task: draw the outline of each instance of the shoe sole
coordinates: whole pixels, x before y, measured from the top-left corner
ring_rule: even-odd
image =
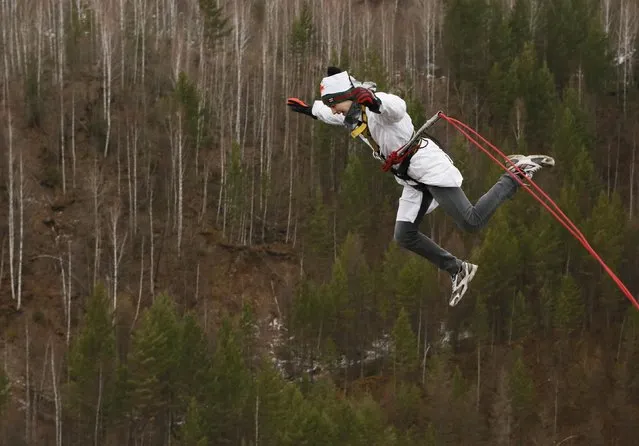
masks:
[[[468,286],[474,277],[478,269],[478,265],[472,265],[470,271],[466,280],[466,284],[459,292],[452,296],[449,302],[449,306],[453,307],[457,305],[461,300],[468,290],[469,286]]]
[[[552,157],[545,155],[523,155],[517,154],[515,155],[508,156],[508,159],[515,165],[519,163],[522,160],[526,158],[531,162],[539,165],[543,167],[554,167],[556,161]],[[512,172],[516,172],[517,171],[513,165],[508,165],[508,169]]]

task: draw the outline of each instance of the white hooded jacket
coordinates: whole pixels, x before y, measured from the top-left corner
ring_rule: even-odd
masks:
[[[381,152],[386,158],[394,151],[406,144],[414,134],[414,127],[411,119],[406,110],[406,104],[404,100],[393,94],[379,92],[375,95],[381,100],[380,113],[367,112],[368,125],[371,136],[379,146]],[[426,138],[422,140],[421,149],[412,157],[408,171],[410,177],[423,184],[442,187],[458,187],[462,185],[463,177],[450,158],[433,140]],[[421,205],[422,199],[422,192],[412,187],[410,183],[396,177],[397,182],[405,187],[400,198],[397,216],[398,221],[414,221]],[[313,103],[312,114],[325,123],[336,125],[344,125],[344,114],[333,114],[331,108],[318,100]],[[432,212],[439,204],[433,199],[426,213]]]

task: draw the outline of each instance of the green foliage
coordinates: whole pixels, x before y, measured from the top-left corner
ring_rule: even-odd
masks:
[[[116,382],[116,355],[115,336],[110,307],[105,288],[99,284],[87,301],[86,316],[69,352],[69,406],[81,422],[76,433],[80,436],[94,434],[89,429],[85,432],[83,428],[90,426],[90,421],[95,419],[96,408],[101,405],[100,410],[105,420],[104,424],[108,424],[111,408],[111,400]]]
[[[430,116],[426,117],[426,111],[423,102],[423,98],[413,96],[405,97],[407,112],[411,118],[415,128],[419,128]]]
[[[283,380],[278,371],[270,361],[263,360],[255,377],[255,393],[257,416],[260,444],[277,446],[286,438],[288,430],[295,427],[289,425],[293,413],[299,409],[301,396],[296,386]]]
[[[366,198],[369,194],[370,173],[364,169],[360,158],[359,152],[354,151],[349,154],[348,163],[342,174],[339,191],[339,208],[341,217],[338,222],[340,226],[340,234],[352,233],[354,234],[363,233],[364,229],[368,229],[372,220],[370,212],[372,211]]]
[[[532,334],[534,327],[532,316],[531,306],[528,303],[524,295],[521,291],[517,291],[513,300],[510,324],[510,339],[515,340],[525,338],[531,334]]]
[[[210,111],[204,102],[195,82],[191,81],[184,72],[180,72],[173,93],[174,98],[177,109],[177,112],[181,114],[184,120],[186,141],[187,146],[195,148],[205,147],[210,144],[211,137],[207,124],[210,118]]]
[[[519,427],[523,427],[534,415],[536,411],[535,404],[535,387],[530,373],[525,363],[521,349],[519,348],[515,350],[515,359],[509,377],[509,396],[511,401],[514,420]]]
[[[565,275],[562,280],[559,289],[555,295],[554,304],[554,315],[553,320],[555,328],[567,335],[581,327],[585,311],[580,288],[571,275]]]
[[[488,44],[490,40],[488,34],[490,30],[488,25],[489,11],[486,0],[449,0],[446,5],[444,28],[448,31],[443,35],[444,41],[445,53],[450,64],[451,74],[458,82],[467,82],[480,88],[492,64],[488,57]]]
[[[543,49],[550,68],[560,89],[566,88],[571,77],[577,75],[580,69],[585,76],[588,84],[594,88],[602,84],[603,75],[610,64],[610,53],[608,49],[608,44],[599,19],[598,2],[591,0],[559,0],[553,1],[547,0],[542,3],[540,36],[543,40]]]
[[[470,389],[460,369],[456,367],[448,355],[436,355],[429,359],[428,373],[426,383],[426,392],[425,401],[429,401],[425,408],[426,416],[433,429],[429,434],[429,438],[438,440],[435,444],[479,444],[484,430],[483,423],[477,413],[474,402],[474,389]],[[448,410],[442,410],[445,406]]]
[[[516,0],[509,18],[509,27],[511,31],[510,35],[511,39],[510,43],[515,55],[518,54],[523,48],[525,43],[532,41],[531,18],[531,5],[530,0]]]
[[[228,22],[228,18],[224,17],[222,8],[218,6],[218,2],[215,0],[198,0],[198,4],[204,21],[205,38],[207,39],[207,43],[212,46],[219,40],[230,33],[231,28]]]
[[[323,296],[318,286],[312,280],[302,280],[297,287],[291,310],[291,316],[288,324],[290,332],[295,336],[296,344],[301,346],[304,352],[310,350],[320,335],[325,312]]]
[[[573,164],[577,159],[582,149],[590,147],[593,139],[591,132],[592,125],[583,109],[579,104],[578,99],[574,90],[569,89],[565,92],[563,104],[559,108],[557,114],[557,122],[552,136],[553,155],[557,162],[557,167],[560,173],[565,174],[569,172]]]
[[[312,17],[312,11],[308,3],[304,3],[300,13],[293,22],[290,37],[290,42],[293,54],[297,56],[302,56],[309,51],[311,42],[315,32]]]
[[[358,79],[362,81],[369,80],[375,82],[379,91],[389,91],[391,84],[388,73],[388,68],[384,63],[379,51],[371,48],[368,53],[366,53],[363,63],[358,67],[357,74]]]
[[[179,348],[180,330],[176,310],[172,299],[166,295],[159,295],[149,309],[144,312],[139,326],[133,334],[131,350],[129,354],[128,371],[129,385],[131,389],[130,401],[132,410],[135,417],[148,420],[156,419],[170,411],[178,401],[178,378],[180,363],[180,353]]]
[[[416,316],[426,303],[434,301],[433,285],[437,283],[436,272],[436,268],[431,264],[425,261],[421,257],[413,255],[409,255],[404,261],[399,273],[393,281],[396,285],[396,309],[402,307],[411,315]]]
[[[617,271],[621,263],[624,247],[627,239],[626,234],[627,218],[623,209],[619,196],[614,192],[608,200],[605,192],[601,191],[594,205],[590,219],[586,225],[586,236],[595,250],[612,271]],[[591,261],[592,268],[588,268],[594,277],[596,291],[606,310],[611,311],[625,307],[626,303],[622,298],[617,287],[605,272],[598,262]]]
[[[626,325],[623,332],[623,338],[621,362],[623,373],[620,385],[629,393],[630,397],[636,400],[639,395],[639,312],[633,307],[629,307],[626,313]]]
[[[304,249],[305,269],[310,277],[325,278],[327,270],[329,272],[333,259],[333,232],[330,211],[324,203],[321,191],[318,187],[316,191],[309,217],[305,221],[303,229],[304,235]]]
[[[0,369],[0,415],[2,415],[5,407],[9,401],[10,397],[10,382],[3,369]]]
[[[522,99],[525,106],[525,132],[529,144],[539,147],[547,143],[548,136],[552,131],[557,101],[554,83],[551,74],[546,65],[539,65],[533,44],[525,43],[522,51],[513,64],[511,72],[517,76],[518,97]]]
[[[241,332],[233,326],[232,321],[225,317],[218,332],[210,377],[204,387],[205,391],[204,399],[206,407],[205,418],[207,422],[207,438],[215,438],[220,442],[226,442],[232,444],[239,444],[238,434],[244,424],[246,409],[253,387],[250,370],[244,358]]]
[[[346,354],[348,358],[353,358],[357,351],[365,346],[365,341],[371,329],[369,322],[372,317],[370,272],[362,251],[361,239],[357,236],[348,234],[341,248],[340,253],[333,267],[333,273],[328,289],[328,296],[326,334],[331,336],[338,347],[339,351]]]
[[[37,60],[34,58],[30,58],[26,65],[26,72],[24,78],[24,99],[27,125],[30,127],[40,127],[42,123],[44,101],[43,100],[43,80],[38,80],[38,71]]]
[[[396,389],[393,411],[391,413],[391,419],[394,425],[399,431],[404,432],[419,424],[424,415],[422,391],[414,382],[406,381],[399,383]]]
[[[489,58],[493,65],[502,63],[507,64],[511,62],[514,54],[513,39],[509,21],[505,14],[504,8],[500,2],[492,0],[488,6],[488,18],[490,30],[490,39],[488,45],[488,50]]]
[[[493,123],[498,126],[497,130],[502,131],[509,121],[509,116],[514,105],[518,88],[517,83],[517,77],[507,70],[504,70],[501,64],[495,63],[492,67],[488,75],[487,88],[488,93],[487,99]]]
[[[402,308],[400,311],[395,323],[392,334],[393,346],[393,355],[394,373],[397,379],[407,379],[415,370],[418,363],[417,340],[411,327],[407,312]]]
[[[178,321],[178,331],[177,358],[175,379],[176,381],[176,393],[180,402],[179,408],[181,410],[188,405],[190,400],[194,397],[201,398],[197,388],[207,381],[211,370],[211,363],[210,354],[205,334],[193,315],[188,314]]]
[[[512,300],[513,290],[517,289],[521,282],[517,275],[520,270],[518,266],[523,264],[522,249],[520,245],[520,238],[515,231],[512,222],[512,215],[503,208],[495,214],[492,219],[481,246],[474,257],[484,271],[507,271],[509,274],[478,274],[473,281],[473,290],[486,304],[491,314],[495,308],[498,312],[498,320],[508,321],[513,311],[509,307]]]
[[[472,326],[472,331],[474,336],[477,340],[477,342],[486,342],[489,338],[490,334],[489,315],[485,300],[485,296],[481,295],[475,299],[475,308],[473,313]]]
[[[192,398],[189,404],[184,423],[181,427],[178,433],[178,444],[181,446],[205,446],[208,444],[208,440],[202,428],[205,422],[202,416],[201,409],[195,398]]]

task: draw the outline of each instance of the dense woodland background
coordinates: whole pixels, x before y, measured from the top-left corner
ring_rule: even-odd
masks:
[[[481,265],[471,290],[459,308],[446,307],[451,280],[421,258],[398,249],[391,239],[396,205],[401,189],[347,133],[286,110],[286,96],[314,100],[327,65],[336,65],[405,98],[416,126],[439,110],[467,122],[508,153],[551,153],[558,166],[534,177],[584,232],[591,244],[633,292],[639,292],[638,160],[639,84],[636,53],[639,5],[632,0],[0,0],[0,173],[0,443],[7,445],[574,445],[632,445],[639,434],[639,315],[594,259],[531,198],[521,191],[479,234],[464,234],[440,211],[428,216],[421,229],[456,254]],[[496,180],[499,170],[443,121],[434,130],[464,174],[466,194],[474,201]]]

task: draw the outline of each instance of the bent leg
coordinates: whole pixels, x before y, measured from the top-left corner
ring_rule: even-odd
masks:
[[[474,206],[469,201],[462,189],[458,187],[446,187],[428,186],[429,191],[433,197],[447,214],[451,216],[458,226],[464,230],[470,232],[474,232],[485,226],[499,206],[514,195],[518,187],[518,183],[507,174],[503,174],[494,186],[478,200]]]
[[[419,231],[419,226],[432,200],[432,198],[428,192],[423,193],[414,189],[406,185],[401,199],[394,233],[394,238],[400,246],[413,252],[425,258],[435,265],[439,268],[448,272],[452,275],[456,274],[459,270],[461,263],[456,257],[442,248],[429,238]]]

